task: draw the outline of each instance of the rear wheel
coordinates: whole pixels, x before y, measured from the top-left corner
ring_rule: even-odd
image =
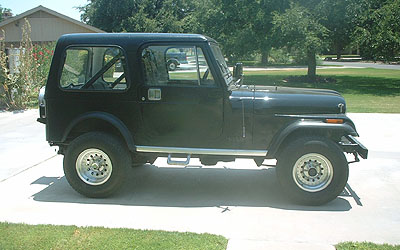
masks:
[[[282,187],[290,198],[298,203],[309,205],[320,205],[335,199],[343,190],[347,182],[348,176],[348,163],[341,149],[333,142],[327,138],[319,137],[304,137],[297,140],[287,146],[280,154],[278,158],[277,169],[278,178]]]
[[[71,186],[78,192],[88,197],[106,197],[117,191],[122,185],[124,181],[128,167],[131,166],[131,158],[129,152],[124,144],[117,137],[101,132],[92,132],[82,135],[73,140],[68,147],[64,159],[64,171],[66,178]]]

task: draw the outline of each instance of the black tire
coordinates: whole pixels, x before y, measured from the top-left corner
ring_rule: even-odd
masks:
[[[283,189],[291,199],[297,203],[308,205],[322,205],[336,198],[343,190],[347,182],[349,173],[347,160],[339,146],[327,138],[321,137],[302,137],[289,144],[279,155],[276,170],[279,181]]]
[[[112,135],[100,132],[91,132],[82,135],[73,140],[68,147],[64,157],[64,172],[67,180],[73,189],[85,196],[95,198],[101,198],[109,196],[117,191],[123,185],[127,171],[132,164],[130,154],[124,143],[118,138]]]
[[[168,61],[167,65],[168,69],[168,71],[175,71],[177,68],[178,64],[174,61]]]

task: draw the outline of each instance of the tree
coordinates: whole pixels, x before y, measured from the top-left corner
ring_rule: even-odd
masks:
[[[343,49],[347,46],[352,42],[353,34],[356,24],[357,17],[359,16],[360,4],[360,0],[322,0],[316,7],[317,12],[316,13],[320,18],[320,23],[329,30],[328,36],[330,47],[334,49],[337,56],[337,60],[341,58]]]
[[[189,17],[193,11],[194,2],[187,0],[144,0],[140,1],[130,0],[89,0],[88,4],[78,9],[82,12],[81,18],[84,22],[109,32],[186,32],[190,30],[189,23],[190,25]]]
[[[271,32],[272,28],[272,11],[282,11],[288,7],[288,0],[201,0],[197,1],[183,0],[143,0],[139,1],[131,0],[89,0],[88,4],[80,8],[82,21],[109,32],[176,32],[199,33],[211,36],[219,41],[228,57],[238,59],[256,53],[262,54],[263,61],[267,63],[268,53],[272,46]],[[124,6],[123,10],[120,6]]]
[[[138,11],[138,7],[135,1],[127,0],[88,0],[89,3],[83,6],[78,8],[81,13],[81,20],[88,24],[96,27],[108,32],[119,32],[123,31],[121,23],[129,16]],[[123,6],[123,8],[120,7]]]
[[[361,56],[367,59],[378,60],[394,60],[396,56],[399,56],[400,50],[400,1],[396,0],[387,0],[383,1],[377,0],[364,0],[363,12],[356,28],[355,33],[356,41],[360,48]]]
[[[285,12],[281,14],[276,12],[274,15],[273,20],[275,36],[280,38],[279,46],[286,46],[290,49],[296,49],[304,52],[307,56],[308,70],[308,77],[310,81],[315,81],[316,75],[316,54],[325,48],[328,31],[324,26],[320,24],[315,16],[306,8],[297,4],[291,4],[289,9],[285,10]]]
[[[283,11],[288,5],[288,1],[268,0],[203,0],[197,2],[196,10],[193,14],[197,22],[200,26],[201,33],[206,34],[214,38],[220,42],[227,57],[233,59],[239,59],[247,57],[252,54],[257,53],[262,54],[262,63],[267,63],[268,55],[273,44],[273,40],[271,36],[271,31],[273,26],[271,22],[274,11]]]
[[[6,8],[2,8],[0,4],[0,22],[3,21],[4,17],[5,12],[6,13],[10,13],[11,15],[11,9]]]
[[[248,17],[252,15],[252,11],[254,8],[255,1],[251,0],[246,1],[232,0],[234,1],[222,0],[206,0],[197,2],[196,11],[193,15],[196,21],[199,25],[198,31],[215,39],[220,43],[225,54],[231,61],[253,52],[256,48],[254,30]]]

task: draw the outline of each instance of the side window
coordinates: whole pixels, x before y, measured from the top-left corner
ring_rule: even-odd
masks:
[[[172,45],[170,46],[149,46],[142,51],[142,59],[145,82],[147,85],[156,86],[168,85],[172,84],[177,85],[192,85],[196,86],[205,85],[214,85],[215,83],[211,73],[209,69],[207,61],[201,48],[194,46],[177,46]]]
[[[108,91],[123,90],[127,88],[125,68],[125,58],[121,49],[116,47],[71,47],[66,50],[65,55],[65,59],[62,70],[60,80],[60,85],[62,89],[81,90],[91,90]]]
[[[86,82],[88,74],[88,61],[89,55],[88,57],[89,52],[87,49],[74,48],[66,50],[65,60],[60,81],[61,88],[72,88],[82,85]]]
[[[120,77],[124,74],[124,66],[122,61],[121,58],[114,63],[112,65],[104,74],[103,76],[103,80],[109,84],[113,83]],[[103,58],[103,66],[110,62],[114,57],[118,55],[119,51],[119,49],[115,48],[110,48],[106,50],[106,51]],[[117,89],[123,88],[122,89],[126,88],[126,80],[124,76],[120,81],[115,87]]]

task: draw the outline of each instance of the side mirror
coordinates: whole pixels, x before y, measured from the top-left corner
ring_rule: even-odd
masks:
[[[237,84],[241,85],[243,80],[243,64],[241,63],[236,63],[233,69],[233,77],[236,83]]]
[[[242,77],[243,77],[243,64],[241,63],[236,63],[233,69],[233,75],[234,79],[238,79]]]

